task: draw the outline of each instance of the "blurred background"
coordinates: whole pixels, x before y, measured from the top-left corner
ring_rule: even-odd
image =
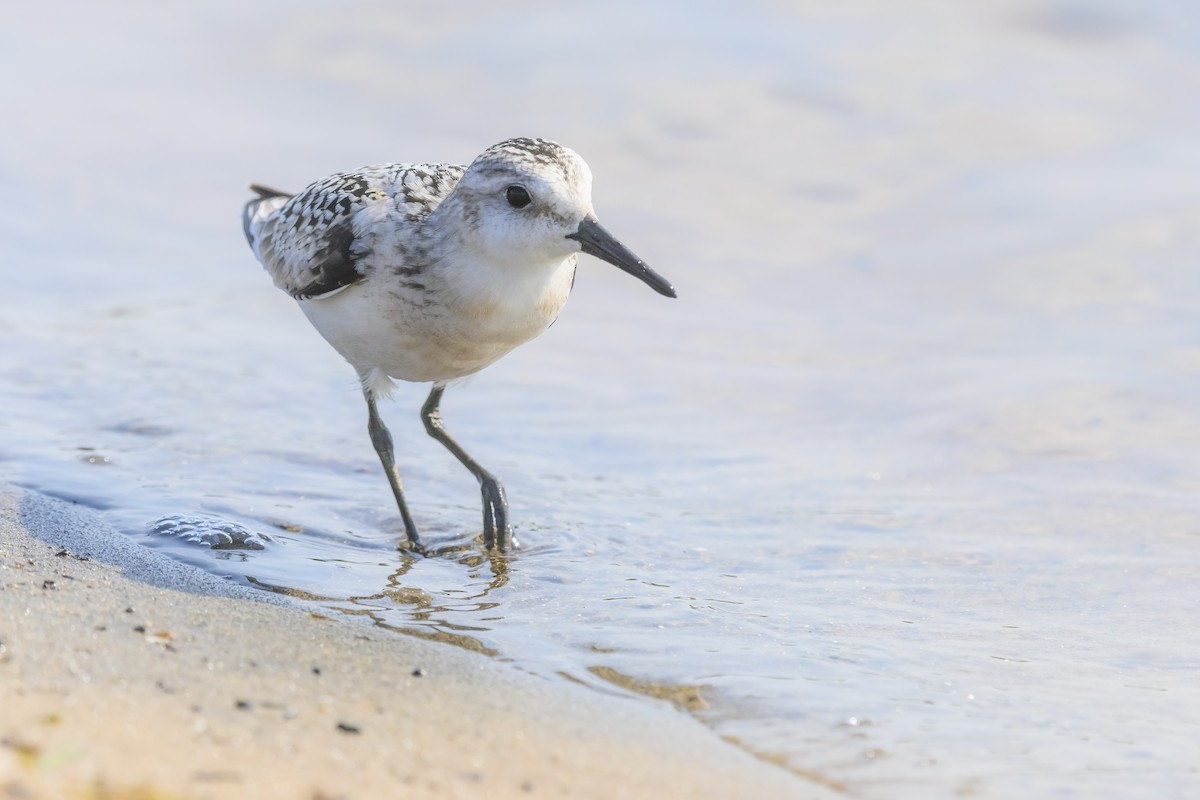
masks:
[[[137,540],[225,576],[305,598],[358,620],[487,652],[549,679],[670,698],[738,746],[857,797],[1010,796],[1183,797],[1197,790],[1200,648],[1197,636],[1200,347],[1200,6],[1180,0],[1037,0],[547,4],[49,2],[7,8],[0,36],[0,309],[0,478],[92,506]],[[680,290],[669,302],[604,264],[585,259],[564,318],[545,336],[448,394],[442,409],[455,436],[507,483],[523,552],[497,563],[469,544],[480,523],[474,482],[419,427],[423,386],[406,387],[384,408],[418,524],[451,553],[413,563],[391,549],[401,528],[370,445],[354,376],[252,259],[238,220],[251,180],[295,190],[331,172],[387,161],[468,162],[487,145],[517,134],[558,139],[590,162],[600,219]],[[252,534],[263,550],[209,550],[196,531]]]

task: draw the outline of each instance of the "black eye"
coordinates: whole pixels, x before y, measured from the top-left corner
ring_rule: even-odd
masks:
[[[512,185],[506,191],[506,199],[511,206],[518,209],[523,208],[531,202],[531,197],[525,188],[519,185]]]

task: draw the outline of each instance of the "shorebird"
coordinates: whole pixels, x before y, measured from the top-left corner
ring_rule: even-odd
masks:
[[[314,327],[356,370],[367,406],[369,435],[391,488],[406,531],[400,548],[424,551],[407,504],[395,461],[392,437],[379,414],[377,400],[391,394],[395,380],[433,383],[420,414],[427,432],[453,454],[479,482],[483,504],[483,545],[504,552],[514,545],[505,491],[499,480],[473,459],[447,432],[438,408],[447,384],[479,371],[544,331],[556,319],[573,287],[578,253],[593,255],[637,277],[663,296],[676,297],[674,288],[602,227],[592,210],[590,169],[577,153],[553,141],[516,137],[488,148],[468,166],[444,164],[387,164],[331,175],[293,195],[254,184],[243,214],[244,232],[254,253],[278,287],[293,297]]]

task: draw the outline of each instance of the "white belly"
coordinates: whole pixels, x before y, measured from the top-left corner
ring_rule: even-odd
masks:
[[[402,289],[378,275],[327,297],[298,301],[301,308],[317,331],[364,377],[374,370],[381,370],[392,378],[414,382],[446,382],[477,372],[545,330],[557,316],[570,292],[575,260],[571,257],[536,281],[511,282],[497,291],[480,292],[468,297],[441,286],[426,297]]]

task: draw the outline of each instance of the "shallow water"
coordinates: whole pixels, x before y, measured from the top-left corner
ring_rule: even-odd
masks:
[[[483,651],[539,675],[668,699],[754,752],[859,797],[985,796],[1187,797],[1200,789],[1200,639],[1196,635],[1200,486],[1200,271],[1200,148],[1200,13],[1185,3],[927,2],[658,5],[562,12],[540,4],[434,10],[390,4],[168,7],[47,3],[18,10],[0,35],[0,90],[17,124],[0,143],[0,244],[6,293],[0,328],[0,477],[94,507],[137,540],[206,569],[399,630]],[[448,394],[442,408],[451,431],[507,484],[522,550],[510,559],[485,559],[477,545],[478,495],[471,478],[423,432],[416,415],[425,388],[404,386],[385,408],[417,522],[443,555],[414,561],[392,549],[401,527],[368,439],[353,376],[253,262],[236,219],[250,180],[296,188],[333,170],[390,160],[468,160],[483,146],[517,133],[557,137],[589,158],[601,220],[680,289],[670,302],[599,262],[584,262],[568,311],[547,335]],[[205,546],[195,526],[236,539],[244,529],[262,549]]]

